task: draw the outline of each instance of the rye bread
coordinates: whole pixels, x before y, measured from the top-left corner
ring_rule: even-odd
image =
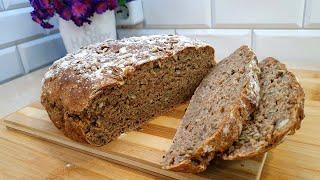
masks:
[[[229,56],[217,64],[212,70],[204,79],[196,90],[191,99],[190,103],[174,137],[172,145],[164,157],[163,162],[163,168],[175,171],[190,172],[195,173],[200,172],[205,170],[210,161],[214,157],[216,152],[223,151],[229,147],[239,137],[243,125],[254,110],[257,105],[259,98],[259,90],[258,75],[260,71],[257,65],[257,60],[255,54],[246,46],[242,46]]]
[[[214,57],[214,49],[207,44],[181,36],[171,35],[156,35],[152,36],[134,37],[120,40],[108,40],[104,42],[88,46],[55,62],[49,69],[45,76],[42,88],[41,101],[48,113],[50,118],[57,128],[61,130],[67,137],[77,141],[99,146],[104,145],[117,137],[122,133],[137,128],[153,116],[167,111],[175,105],[184,102],[190,98],[201,81],[215,64]]]
[[[270,149],[280,143],[283,138],[288,134],[293,134],[300,126],[301,122],[304,117],[304,93],[302,88],[293,74],[286,69],[285,65],[272,58],[267,58],[258,64],[261,70],[260,85],[260,102],[257,110],[253,113],[252,120],[245,125],[238,141],[237,141],[223,154],[222,158],[226,160],[234,160],[248,158],[262,154]]]

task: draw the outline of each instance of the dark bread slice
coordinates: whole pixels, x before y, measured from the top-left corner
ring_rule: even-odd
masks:
[[[179,126],[176,134],[173,140],[173,144],[164,157],[163,164],[163,168],[175,171],[190,172],[200,172],[205,170],[210,161],[214,157],[215,153],[227,149],[239,136],[242,130],[242,126],[254,110],[257,105],[259,97],[259,86],[258,79],[259,69],[257,65],[257,60],[255,54],[246,46],[242,46],[229,56],[217,64],[201,83],[193,95],[188,108]]]
[[[122,133],[137,128],[153,116],[169,110],[174,106],[187,100],[191,97],[197,87],[210,70],[215,65],[214,56],[214,49],[207,44],[181,36],[171,35],[156,35],[152,36],[135,37],[118,40],[108,40],[104,42],[87,46],[81,49],[76,53],[70,54],[54,63],[45,76],[42,91],[41,101],[55,126],[61,130],[65,135],[74,140],[100,146],[105,144],[116,138]]]
[[[300,126],[301,122],[304,117],[304,93],[302,88],[293,74],[286,69],[285,65],[272,58],[267,58],[258,64],[261,70],[260,85],[260,98],[259,106],[253,114],[253,119],[245,125],[238,141],[237,141],[223,154],[222,158],[226,160],[234,160],[248,158],[262,154],[270,149],[280,143],[283,138],[288,134],[293,134]]]

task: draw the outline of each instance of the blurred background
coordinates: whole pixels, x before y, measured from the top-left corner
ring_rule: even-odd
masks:
[[[54,26],[50,29],[45,29],[33,21],[30,14],[34,9],[28,0],[0,0],[0,92],[3,102],[12,101],[18,107],[31,102],[38,98],[43,75],[51,63],[65,55],[67,51],[71,52],[74,45],[89,37],[86,43],[98,41],[104,38],[122,38],[126,37],[156,34],[179,34],[206,41],[214,46],[216,50],[216,57],[218,61],[227,56],[241,45],[245,44],[253,48],[260,60],[268,56],[272,56],[284,62],[291,68],[314,70],[320,70],[320,0],[201,0],[197,1],[191,0],[138,0],[129,2],[124,6],[100,15],[95,16],[90,26],[86,24],[80,27],[75,26],[73,22],[63,20],[56,15],[48,21]],[[0,106],[4,114],[6,109],[15,110],[7,103]],[[80,13],[81,7],[75,8],[75,12]],[[101,17],[108,15],[107,20]],[[110,28],[104,35],[103,31]]]

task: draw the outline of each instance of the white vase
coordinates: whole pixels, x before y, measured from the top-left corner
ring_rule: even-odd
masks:
[[[73,21],[66,21],[59,17],[59,28],[63,41],[68,53],[73,52],[84,46],[95,43],[103,41],[107,39],[117,39],[116,30],[116,25],[114,11],[107,11],[102,14],[95,14],[91,19],[91,24],[86,23],[80,27],[76,26]]]
[[[143,13],[143,9],[141,0],[135,0],[130,2],[129,2],[124,6],[120,6],[115,10],[116,12],[116,21],[117,25],[135,25],[140,23],[143,22],[144,17]]]

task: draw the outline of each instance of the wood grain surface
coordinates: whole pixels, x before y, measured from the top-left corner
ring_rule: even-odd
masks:
[[[46,112],[43,108],[40,103],[36,102],[4,118],[4,123],[8,128],[22,132],[60,145],[66,147],[89,154],[113,162],[149,173],[161,177],[168,177],[178,179],[207,179],[220,178],[243,179],[259,179],[266,156],[263,156],[241,161],[214,161],[205,172],[199,174],[179,173],[161,169],[160,163],[163,156],[170,146],[177,127],[184,114],[187,104],[183,104],[160,116],[154,118],[140,129],[136,131],[132,131],[122,135],[116,140],[102,147],[95,147],[75,142],[65,137],[53,124],[50,120]]]
[[[0,179],[46,179],[138,179],[159,179],[163,178],[121,165],[103,160],[99,158],[46,141],[9,130],[4,127],[4,123],[0,120]],[[320,175],[320,72],[301,70],[294,70],[304,89],[306,96],[305,111],[306,115],[301,128],[296,134],[287,138],[285,142],[269,152],[262,172],[261,179],[319,179]],[[173,135],[174,131],[169,131],[165,135],[165,129],[159,127],[156,136],[164,135],[163,139]],[[153,130],[152,123],[143,129],[141,133],[147,133]],[[42,107],[38,104],[32,104],[31,108],[38,109]],[[41,119],[45,114],[37,112]],[[176,125],[173,120],[170,125],[172,127]],[[22,113],[31,113],[27,108],[27,111]],[[156,122],[161,124],[161,121]]]

